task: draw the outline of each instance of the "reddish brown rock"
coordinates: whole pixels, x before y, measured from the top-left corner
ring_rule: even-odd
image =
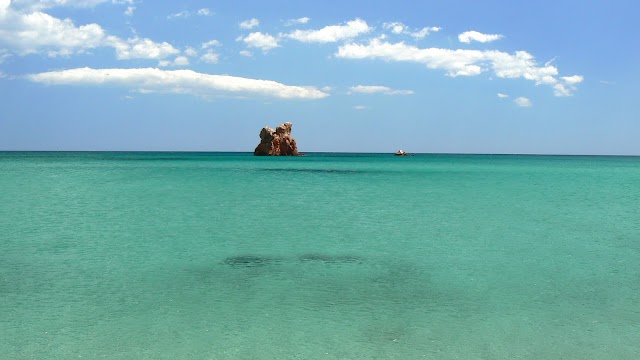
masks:
[[[287,122],[277,127],[275,131],[266,125],[260,132],[261,143],[254,149],[254,155],[259,156],[297,156],[299,155],[295,139],[291,137],[291,133],[292,123]]]

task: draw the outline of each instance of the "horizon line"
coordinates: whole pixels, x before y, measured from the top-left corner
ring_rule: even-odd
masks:
[[[252,154],[254,151],[224,151],[178,150],[0,150],[0,153],[79,153],[186,153],[213,154],[213,153],[246,154]],[[461,152],[457,153],[453,152],[407,152],[407,155],[467,155],[490,156],[572,156],[627,157],[640,157],[640,154],[573,154],[551,153],[469,153]],[[300,153],[305,154],[365,154],[378,155],[383,154],[394,155],[394,152],[363,152],[341,151],[309,151]],[[263,156],[266,157],[296,157],[294,156]]]

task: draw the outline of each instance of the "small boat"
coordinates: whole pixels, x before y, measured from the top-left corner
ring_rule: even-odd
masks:
[[[402,150],[399,150],[393,155],[398,156],[407,156],[407,155],[406,151]]]

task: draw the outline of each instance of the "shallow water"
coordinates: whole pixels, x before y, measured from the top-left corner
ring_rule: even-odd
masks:
[[[0,354],[7,358],[107,358],[316,359],[519,358],[633,359],[640,351],[640,157],[612,157],[421,155],[400,158],[381,154],[313,154],[296,158],[266,158],[237,153],[0,153],[0,339]]]

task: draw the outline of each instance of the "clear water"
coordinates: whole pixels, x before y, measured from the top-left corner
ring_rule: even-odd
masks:
[[[120,153],[0,153],[0,352],[2,358],[241,359],[444,359],[465,358],[508,359],[636,359],[640,354],[640,157],[603,157],[417,155],[404,158],[382,155],[311,154],[300,158],[257,158],[247,154]]]

